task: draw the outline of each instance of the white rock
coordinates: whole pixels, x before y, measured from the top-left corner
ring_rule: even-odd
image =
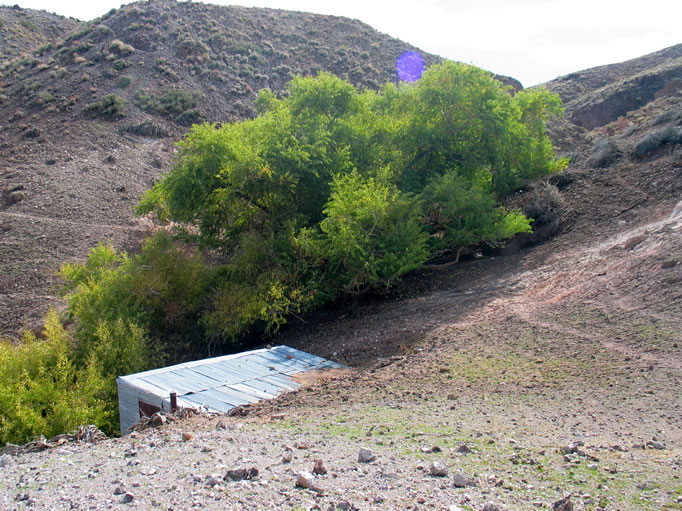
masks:
[[[311,488],[314,482],[315,477],[309,472],[305,471],[302,471],[297,474],[296,485],[303,488]]]
[[[443,462],[439,461],[435,461],[430,464],[429,469],[431,475],[440,477],[444,477],[448,475],[448,468]]]

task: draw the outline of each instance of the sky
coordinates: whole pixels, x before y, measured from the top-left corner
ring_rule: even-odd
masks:
[[[682,0],[360,0],[211,0],[212,4],[266,7],[343,16],[360,20],[379,31],[407,42],[425,51],[446,58],[479,66],[498,74],[512,76],[528,87],[580,70],[635,58],[682,42]],[[116,0],[0,0],[0,3],[17,4],[24,8],[42,9],[83,20],[90,20],[131,1]]]

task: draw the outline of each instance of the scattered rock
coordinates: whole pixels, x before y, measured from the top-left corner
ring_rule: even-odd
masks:
[[[375,454],[373,453],[371,449],[364,447],[360,449],[358,456],[358,462],[363,463],[368,463],[374,461],[376,458]]]
[[[501,511],[501,508],[495,504],[491,502],[487,502],[482,509],[482,511]]]
[[[227,471],[226,477],[234,481],[245,480],[250,480],[256,478],[259,474],[259,470],[255,467],[247,468],[239,467],[234,469]]]
[[[318,459],[314,461],[314,466],[312,472],[312,473],[318,475],[325,475],[329,472],[324,464],[323,460],[319,459]]]
[[[216,430],[227,430],[228,428],[227,421],[226,423],[225,419],[220,419],[217,423],[215,427]]]
[[[571,454],[576,453],[580,455],[579,448],[579,447],[584,446],[584,442],[581,441],[577,441],[562,447],[560,450],[562,454]]]
[[[330,506],[329,511],[359,511],[359,508],[355,506],[351,503],[347,501],[344,501],[334,506]]]
[[[133,502],[133,501],[135,498],[133,494],[128,492],[124,495],[121,502],[125,504]]]
[[[653,481],[645,481],[638,484],[636,485],[637,489],[644,490],[651,490],[656,488],[657,484]]]
[[[457,448],[457,452],[467,454],[472,452],[472,451],[467,445],[463,443]]]
[[[296,486],[302,488],[309,489],[313,486],[314,482],[314,475],[306,471],[302,471],[297,474],[296,482]]]
[[[114,491],[114,495],[121,495],[125,493],[125,491],[122,487],[118,486],[120,487],[116,487]]]
[[[16,495],[14,500],[18,502],[21,502],[29,500],[30,496],[26,493],[20,493]]]
[[[46,160],[45,159],[45,164],[49,166],[56,164],[57,160],[54,158],[50,158]]]
[[[441,447],[437,446],[422,446],[421,448],[421,452],[426,453],[435,453],[442,452],[442,451]]]
[[[647,447],[659,450],[665,450],[666,448],[665,444],[662,442],[656,440],[652,440],[646,443]]]
[[[194,437],[194,435],[192,433],[184,432],[182,434],[182,440],[185,442],[192,440]]]
[[[282,462],[285,463],[290,463],[293,459],[293,450],[292,448],[287,446],[286,448],[285,446],[284,452],[282,456]]]
[[[448,469],[445,464],[440,461],[435,461],[430,464],[429,469],[430,474],[434,476],[441,477],[446,477],[448,474]]]
[[[165,416],[158,413],[156,413],[151,417],[151,422],[154,427],[158,427],[166,423],[167,421]],[[183,441],[184,439],[184,435],[186,434],[183,434]]]
[[[552,511],[573,511],[573,504],[570,499],[572,497],[569,495],[568,497],[561,499],[557,501],[552,504]]]
[[[219,474],[212,474],[208,476],[207,475],[206,483],[210,486],[212,487],[217,485],[223,482],[223,476]]]
[[[463,473],[456,473],[453,478],[453,486],[458,488],[462,488],[472,486],[476,486],[477,484],[476,479],[465,476]]]
[[[13,459],[10,455],[4,455],[0,456],[0,467],[9,467],[15,464],[14,460]]]

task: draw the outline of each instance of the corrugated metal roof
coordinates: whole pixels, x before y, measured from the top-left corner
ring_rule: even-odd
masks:
[[[171,392],[176,392],[179,406],[192,407],[207,407],[209,411],[223,412],[240,405],[274,397],[279,394],[296,388],[301,385],[291,378],[293,374],[307,371],[343,367],[343,365],[287,346],[278,346],[273,348],[257,350],[181,364],[120,377],[117,380],[120,394],[123,388],[135,387],[160,398],[164,401],[168,400]]]

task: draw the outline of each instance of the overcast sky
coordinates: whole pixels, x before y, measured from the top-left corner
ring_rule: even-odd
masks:
[[[447,58],[477,65],[499,74],[513,76],[529,87],[575,71],[637,57],[682,42],[682,0],[372,0],[215,0],[207,3],[278,8],[344,16],[361,20],[380,31],[403,40],[425,51]],[[0,0],[1,3],[14,4],[29,8],[42,9],[83,20],[93,19],[126,2],[118,0]]]

